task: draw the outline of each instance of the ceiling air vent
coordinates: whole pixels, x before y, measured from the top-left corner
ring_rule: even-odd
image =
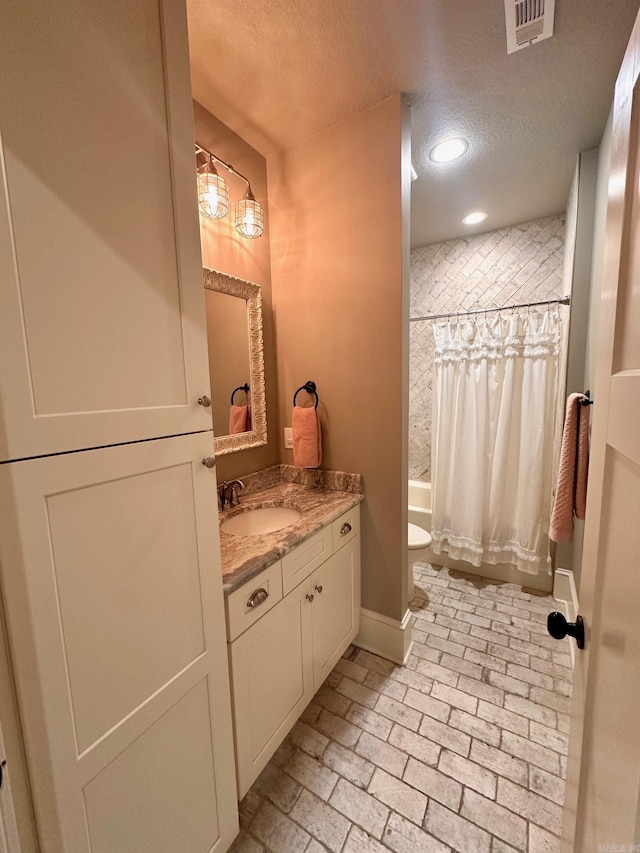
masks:
[[[554,18],[555,0],[505,0],[505,4],[507,39],[507,53],[512,53],[552,36]]]

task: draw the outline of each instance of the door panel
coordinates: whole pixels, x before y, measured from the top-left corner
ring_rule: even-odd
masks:
[[[319,689],[348,645],[358,632],[360,605],[359,595],[360,587],[360,538],[357,537],[339,550],[316,571],[312,578],[314,599],[311,614],[313,629],[313,658],[314,692]]]
[[[0,853],[19,853],[20,849],[15,813],[13,804],[11,782],[8,763],[8,757],[5,748],[2,733],[0,729],[0,761],[3,762],[2,769],[2,784],[0,790]]]
[[[640,351],[637,322],[640,315],[640,182],[640,88],[638,80],[640,49],[640,25],[637,20],[616,86],[613,121],[612,152],[608,186],[608,202],[592,428],[592,440],[579,606],[586,625],[586,649],[576,652],[563,837],[565,851],[630,848],[639,841],[640,811],[640,728],[637,721],[640,702],[640,622],[636,611],[640,595],[640,529],[637,521],[640,504]]]
[[[219,835],[213,747],[211,733],[207,681],[203,680],[194,687],[85,787],[84,794],[92,853],[175,853],[179,851],[210,851]],[[183,820],[176,820],[176,814],[183,815]]]
[[[637,529],[640,500],[640,459],[635,463],[610,447],[607,453],[599,563],[602,568],[600,614],[594,629],[589,675],[592,705],[587,712],[588,727],[583,760],[589,769],[583,776],[581,799],[585,804],[584,822],[578,829],[578,836],[587,839],[579,849],[597,849],[597,845],[627,843],[630,847],[634,840],[640,787],[640,736],[638,732],[638,709],[640,705],[640,632],[636,627],[638,619],[637,608],[640,601],[640,540]]]
[[[88,747],[205,651],[195,519],[192,462],[189,458],[180,465],[47,495],[46,502],[53,569],[79,753]]]
[[[191,849],[226,849],[238,828],[214,473],[201,464],[211,452],[212,434],[207,433],[0,465],[0,493],[4,506],[16,506],[15,518],[1,519],[0,558],[3,592],[36,814],[45,853],[80,851],[165,850],[150,827],[173,823],[168,838],[207,839],[207,845]],[[190,767],[208,803],[189,794],[193,785],[180,782]],[[135,793],[135,779],[146,779]],[[177,767],[175,779],[169,771],[171,762]],[[125,839],[118,832],[131,824]],[[121,826],[114,810],[123,811]]]
[[[230,645],[230,654],[233,685],[235,730],[239,797],[243,797],[310,700],[314,692],[311,663],[311,621],[308,612],[311,606],[306,597],[308,590],[306,583],[291,593]]]
[[[6,436],[0,430],[0,460],[16,459],[212,428],[210,411],[196,402],[209,388],[203,290],[196,202],[186,22],[182,4],[156,0],[68,1],[47,5],[31,1],[2,4],[0,29],[13,34],[0,55],[2,134],[0,141],[1,194],[0,209],[0,331],[5,349],[0,370]]]

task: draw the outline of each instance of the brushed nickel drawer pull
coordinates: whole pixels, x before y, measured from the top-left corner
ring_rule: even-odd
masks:
[[[340,535],[343,536],[347,534],[352,531],[352,526],[350,523],[346,522],[341,526],[340,531]]]
[[[207,457],[202,460],[202,464],[209,469],[211,469],[215,467],[216,462],[215,457]]]
[[[252,593],[247,602],[247,608],[254,608],[258,606],[264,602],[268,598],[269,594],[266,589],[260,588]]]

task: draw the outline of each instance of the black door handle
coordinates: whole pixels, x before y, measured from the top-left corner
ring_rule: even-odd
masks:
[[[577,645],[579,649],[584,649],[585,641],[584,623],[582,617],[578,615],[575,623],[568,623],[564,615],[558,611],[554,611],[548,615],[547,624],[548,633],[555,639],[562,639],[568,635],[575,638]]]

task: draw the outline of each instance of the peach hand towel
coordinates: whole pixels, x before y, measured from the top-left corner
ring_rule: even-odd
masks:
[[[573,531],[573,516],[583,520],[585,513],[588,463],[589,419],[589,407],[581,405],[580,401],[585,398],[583,394],[574,393],[568,396],[563,433],[557,483],[549,534],[551,540],[560,543],[567,543],[571,540]]]
[[[236,405],[234,404],[230,406],[229,421],[229,434],[236,434],[250,431],[250,418],[248,405]]]
[[[292,418],[293,454],[294,465],[306,468],[316,468],[320,465],[322,458],[321,429],[317,410],[313,407],[304,408],[294,405]]]

